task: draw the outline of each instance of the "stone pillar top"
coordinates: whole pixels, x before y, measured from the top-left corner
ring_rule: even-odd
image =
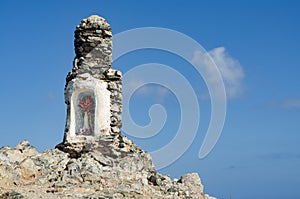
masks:
[[[102,30],[111,31],[110,25],[104,18],[97,15],[93,15],[87,18],[82,20],[80,24],[76,27],[77,30],[90,29],[97,29]]]
[[[80,24],[76,26],[74,42],[75,50],[76,55],[74,59],[73,68],[70,74],[68,75],[67,80],[68,81],[72,79],[81,74],[87,73],[98,79],[106,78],[104,72],[111,68],[112,60],[112,31],[110,26],[105,19],[99,16],[93,15],[89,17],[82,20]]]
[[[106,38],[111,38],[112,36],[112,31],[110,27],[109,23],[107,23],[105,19],[101,17],[96,15],[92,15],[92,16],[82,20],[80,24],[76,26],[74,43],[76,56],[79,57],[84,56],[92,51],[98,45],[102,43],[101,41],[102,41]]]
[[[75,34],[75,38],[74,42],[75,46],[75,52],[77,57],[85,56],[89,53],[96,47],[100,44],[104,42],[102,41],[107,38],[110,39],[112,36],[112,31],[110,26],[105,19],[99,16],[93,15],[83,20],[82,20],[80,24],[76,26]]]

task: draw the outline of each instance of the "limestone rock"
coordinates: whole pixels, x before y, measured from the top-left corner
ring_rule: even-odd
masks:
[[[92,150],[82,151],[78,151],[78,156],[74,157],[69,153],[56,149],[47,150],[42,153],[38,153],[28,142],[22,142],[14,148],[8,147],[0,148],[0,198],[187,198],[214,199],[203,193],[203,186],[197,173],[183,175],[180,180],[173,180],[156,172],[151,159],[150,155],[139,148],[126,138],[122,138],[122,143],[127,143],[131,144],[130,150],[123,150],[118,146],[114,145],[114,141],[107,138],[105,142],[97,145],[99,148],[92,148]],[[21,149],[28,152],[17,153],[17,151]]]

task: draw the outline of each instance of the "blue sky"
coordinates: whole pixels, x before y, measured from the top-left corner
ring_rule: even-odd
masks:
[[[211,153],[203,159],[198,159],[198,153],[207,129],[210,116],[210,101],[203,96],[207,95],[207,90],[203,80],[185,61],[170,53],[150,49],[130,53],[113,63],[113,67],[119,69],[124,73],[140,64],[153,62],[166,64],[177,70],[190,81],[199,99],[201,118],[199,130],[191,146],[180,159],[159,172],[176,177],[188,172],[198,172],[208,193],[224,199],[234,198],[253,199],[271,198],[276,199],[282,198],[295,199],[300,198],[299,186],[300,182],[300,96],[299,87],[300,61],[299,57],[300,47],[300,4],[296,1],[272,1],[264,3],[260,1],[161,1],[129,1],[131,2],[90,0],[82,1],[26,1],[2,0],[0,4],[0,40],[1,76],[0,81],[1,97],[0,101],[3,105],[0,112],[1,130],[0,144],[13,146],[23,139],[27,139],[41,151],[53,147],[62,140],[64,127],[66,110],[63,93],[66,75],[71,68],[74,56],[73,33],[76,26],[82,19],[94,14],[104,16],[111,25],[114,34],[130,29],[144,27],[164,27],[184,33],[195,40],[227,67],[223,68],[229,81],[235,82],[230,88],[239,91],[228,98],[226,122],[219,141]],[[180,110],[175,96],[168,91],[158,92],[165,89],[153,85],[136,92],[132,99],[130,106],[133,118],[140,125],[149,124],[148,109],[154,103],[161,103],[169,114],[165,126],[159,134],[150,139],[132,138],[147,151],[152,151],[163,146],[175,135],[180,119]]]

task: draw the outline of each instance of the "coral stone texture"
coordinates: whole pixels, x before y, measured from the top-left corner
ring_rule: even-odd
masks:
[[[111,68],[112,58],[112,32],[110,26],[103,17],[91,16],[82,20],[75,30],[75,56],[72,71],[67,75],[65,89],[65,102],[67,106],[67,116],[63,142],[52,149],[40,153],[25,140],[21,142],[14,148],[6,146],[0,149],[0,198],[95,198],[99,199],[110,198],[182,198],[215,199],[203,193],[203,186],[197,173],[186,174],[179,179],[172,179],[168,176],[163,176],[156,171],[150,155],[121,134],[122,86],[122,73]]]

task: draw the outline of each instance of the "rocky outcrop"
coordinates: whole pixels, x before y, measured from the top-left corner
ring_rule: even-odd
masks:
[[[34,147],[30,146],[29,141],[21,141],[15,148],[7,147],[1,147],[0,152],[0,198],[105,198],[185,198],[214,199],[203,193],[203,186],[197,173],[183,175],[178,181],[162,175],[155,171],[150,155],[133,144],[130,150],[117,147],[111,142],[104,144],[108,147],[100,150],[90,150],[78,152],[76,156],[72,156],[73,153],[68,153],[58,149],[47,150],[42,153],[38,153]]]

